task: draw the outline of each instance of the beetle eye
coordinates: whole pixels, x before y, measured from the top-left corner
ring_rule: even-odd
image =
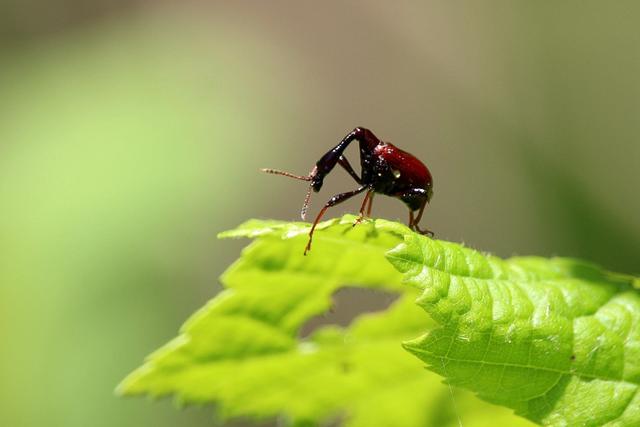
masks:
[[[398,170],[393,170],[392,172],[394,177],[397,179],[400,178],[401,174],[402,173]]]

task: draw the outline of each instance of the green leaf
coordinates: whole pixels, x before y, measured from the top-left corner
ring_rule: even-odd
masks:
[[[437,241],[411,233],[405,233],[405,242],[386,255],[393,265],[405,275],[405,281],[422,292],[417,302],[441,326],[414,340],[405,342],[405,348],[427,363],[429,369],[449,379],[452,384],[475,391],[484,399],[516,410],[518,414],[543,425],[564,426],[640,426],[640,297],[633,285],[639,283],[637,278],[607,272],[594,265],[573,259],[524,257],[502,260],[452,243]]]
[[[457,426],[459,416],[467,427],[486,427],[498,425],[525,426],[527,422],[512,415],[508,410],[486,404],[465,392],[455,391],[442,384],[439,377],[424,370],[422,363],[408,355],[400,343],[436,326],[414,302],[419,290],[402,285],[402,276],[385,258],[386,251],[402,242],[403,236],[411,233],[405,226],[384,220],[368,221],[354,228],[352,215],[326,222],[318,226],[311,254],[302,256],[309,224],[252,220],[229,232],[222,233],[220,237],[250,237],[258,239],[244,250],[241,257],[221,278],[225,290],[187,321],[178,337],[153,354],[119,386],[119,392],[128,395],[144,394],[155,397],[174,395],[181,403],[215,403],[220,418],[245,417],[264,419],[278,417],[288,425],[323,425],[338,420],[351,427],[396,426],[400,427]],[[302,336],[303,325],[331,309],[333,295],[348,284],[378,292],[392,293],[398,296],[388,310],[360,315],[347,327],[328,325],[318,328],[309,336]]]

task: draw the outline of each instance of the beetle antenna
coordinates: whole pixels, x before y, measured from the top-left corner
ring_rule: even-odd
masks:
[[[313,186],[310,185],[305,198],[303,206],[301,212],[301,217],[303,221],[306,220],[306,216],[308,209],[308,207],[310,200],[312,192]]]
[[[306,176],[301,176],[295,175],[291,173],[279,170],[273,169],[264,168],[260,170],[266,173],[284,176],[304,181],[311,181],[313,177],[312,175]]]
[[[312,183],[308,189],[304,202],[301,212],[301,216],[302,220],[306,220],[306,216],[312,192],[313,188],[314,190],[313,181]],[[318,172],[318,167],[317,165],[310,171],[309,176],[309,180],[312,181],[316,176]]]
[[[295,175],[291,173],[279,170],[274,169],[266,168],[261,169],[261,171],[266,173],[284,176],[308,182],[313,180],[316,176],[318,171],[318,167],[314,165],[314,167],[308,176],[301,176]],[[304,200],[303,206],[301,210],[301,218],[306,221],[306,216],[311,196],[313,189],[313,184],[311,184],[308,190]]]

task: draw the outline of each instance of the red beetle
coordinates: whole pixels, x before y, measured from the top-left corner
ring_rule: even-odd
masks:
[[[354,190],[333,196],[325,205],[317,216],[309,233],[309,240],[305,250],[305,255],[311,248],[312,239],[315,228],[327,209],[363,192],[367,191],[360,210],[360,215],[354,226],[371,214],[373,196],[379,193],[400,199],[408,206],[410,213],[408,226],[419,233],[433,235],[431,231],[418,226],[426,206],[433,194],[433,179],[427,167],[413,155],[377,138],[369,129],[358,127],[346,135],[339,144],[322,156],[308,176],[300,176],[274,169],[263,169],[264,172],[280,175],[311,182],[301,213],[302,218],[305,219],[311,191],[318,192],[322,187],[324,178],[330,173],[337,164],[343,167],[360,186]],[[355,140],[359,142],[361,169],[361,176],[357,175],[343,153],[350,143]]]

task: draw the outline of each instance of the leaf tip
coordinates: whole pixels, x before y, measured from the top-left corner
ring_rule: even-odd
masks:
[[[130,377],[128,376],[118,384],[114,390],[114,395],[117,397],[125,397],[130,395],[129,390],[129,379]]]
[[[150,368],[146,363],[129,374],[118,384],[114,390],[114,394],[119,397],[126,397],[144,394],[148,392],[145,387],[141,382],[150,372]]]
[[[418,355],[424,353],[424,349],[421,347],[420,343],[422,342],[422,338],[415,338],[417,339],[407,340],[402,342],[401,344],[403,348],[404,349],[409,352],[417,356]]]

